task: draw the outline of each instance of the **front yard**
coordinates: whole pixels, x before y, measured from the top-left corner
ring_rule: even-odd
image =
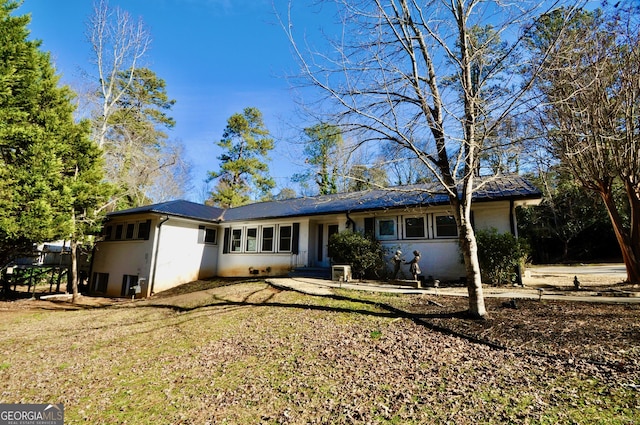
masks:
[[[640,306],[519,301],[516,309],[501,306],[504,300],[486,299],[491,316],[487,321],[471,321],[458,313],[466,308],[466,299],[415,295],[384,295],[340,290],[335,297],[316,297],[275,289],[260,281],[217,287],[215,282],[200,284],[197,292],[177,291],[149,300],[112,302],[87,299],[78,310],[64,303],[24,301],[0,304],[1,403],[64,403],[66,423],[111,424],[115,423],[232,424],[382,423],[397,424],[452,423],[582,423],[630,424],[640,422]]]

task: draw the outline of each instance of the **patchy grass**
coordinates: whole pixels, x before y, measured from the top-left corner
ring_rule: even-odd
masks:
[[[459,313],[465,309],[466,299],[437,297],[440,307],[429,302],[434,299],[419,295],[403,296],[340,291],[333,297],[316,297],[274,289],[263,282],[223,283],[212,281],[148,300],[74,309],[44,302],[7,306],[0,311],[1,403],[64,403],[66,423],[112,424],[117,423],[315,424],[534,423],[538,424],[577,423],[629,424],[640,421],[639,391],[640,379],[640,330],[638,307],[629,306],[556,302],[518,302],[518,310],[502,308],[499,300],[486,300],[492,316],[486,321],[471,321]]]

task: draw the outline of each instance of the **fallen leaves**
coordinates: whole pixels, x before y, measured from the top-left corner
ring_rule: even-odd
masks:
[[[519,301],[517,309],[500,308],[499,300],[487,300],[491,317],[484,321],[472,321],[459,314],[465,307],[465,299],[438,297],[436,305],[423,295],[399,296],[343,292],[334,299],[274,290],[263,284],[254,283],[206,290],[200,295],[183,293],[153,302],[132,303],[109,309],[40,313],[39,317],[2,313],[0,324],[10,337],[0,344],[4,367],[0,369],[3,385],[0,395],[2,402],[37,402],[64,401],[66,422],[113,423],[343,424],[366,423],[557,423],[606,422],[631,423],[637,419],[640,353],[638,310],[630,307],[529,301]]]

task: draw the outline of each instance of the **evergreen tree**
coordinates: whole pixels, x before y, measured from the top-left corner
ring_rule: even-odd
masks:
[[[229,118],[221,141],[216,144],[226,151],[217,158],[221,161],[220,170],[208,172],[210,180],[218,179],[218,183],[211,195],[209,203],[223,207],[233,207],[249,203],[252,199],[264,199],[269,196],[270,191],[275,187],[275,183],[269,175],[268,165],[264,161],[268,159],[268,154],[274,147],[273,139],[269,137],[269,133],[263,122],[262,114],[257,108],[249,107],[244,109],[242,114],[236,113]]]
[[[295,174],[292,179],[295,182],[305,185],[307,181],[313,179],[318,187],[318,191],[320,195],[333,194],[338,192],[338,186],[339,166],[340,156],[339,152],[343,144],[343,138],[340,129],[334,125],[325,123],[321,123],[304,129],[307,140],[305,143],[304,153],[306,156],[305,162],[308,166],[308,171],[304,173]]]
[[[73,245],[96,229],[100,220],[95,206],[104,204],[109,188],[102,183],[103,171],[100,160],[101,152],[89,138],[90,129],[87,122],[75,123],[73,117],[74,107],[72,102],[73,94],[67,87],[60,87],[48,54],[39,50],[40,42],[28,40],[28,16],[11,16],[18,4],[4,0],[0,0],[0,261],[4,265],[34,243],[63,238],[71,240]]]
[[[14,256],[20,254],[18,247],[26,248],[33,243],[56,238],[69,232],[70,226],[67,207],[70,199],[64,189],[61,177],[62,163],[58,153],[66,134],[73,125],[67,118],[73,110],[68,89],[57,87],[58,80],[50,64],[49,55],[39,51],[40,42],[28,40],[29,16],[12,16],[12,12],[18,7],[17,3],[5,0],[0,0],[0,258],[0,263],[5,264]]]

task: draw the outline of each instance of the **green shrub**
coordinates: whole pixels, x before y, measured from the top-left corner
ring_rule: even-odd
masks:
[[[377,271],[384,267],[384,249],[378,241],[369,238],[360,233],[352,232],[350,229],[331,236],[328,243],[328,248],[334,264],[347,264],[351,266],[352,274],[357,278],[373,278],[377,277]]]
[[[529,253],[529,248],[525,240],[518,239],[510,233],[500,233],[494,228],[487,230],[480,230],[476,232],[476,237],[478,248],[478,258],[482,274],[483,281],[488,283],[497,284],[511,283],[515,279],[517,267],[523,263]]]

